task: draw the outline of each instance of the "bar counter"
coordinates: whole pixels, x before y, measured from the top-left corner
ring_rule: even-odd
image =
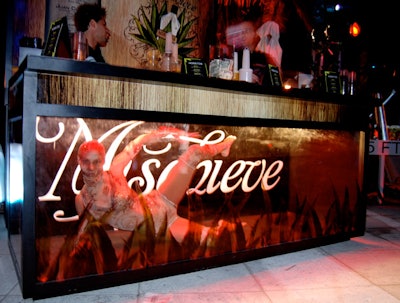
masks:
[[[11,84],[23,72],[38,72],[40,84],[38,103],[57,104],[93,107],[155,111],[248,118],[277,119],[300,121],[312,121],[317,122],[362,124],[366,121],[356,121],[364,117],[360,110],[366,106],[364,100],[351,96],[344,96],[312,92],[306,89],[302,90],[298,89],[284,92],[281,90],[244,82],[223,80],[212,78],[197,77],[174,73],[169,73],[121,67],[104,64],[40,56],[29,56],[22,64],[17,74],[11,80]]]
[[[6,219],[9,236],[9,245],[24,297],[42,298],[135,282],[259,258],[346,240],[363,235],[365,229],[366,203],[364,169],[369,106],[362,98],[321,93],[305,90],[284,91],[249,83],[129,68],[104,64],[40,56],[27,56],[9,83],[6,131],[8,140],[6,148],[7,184]],[[96,138],[106,149],[105,172],[113,165],[112,159],[138,136],[166,129],[178,129],[197,136],[165,136],[160,142],[140,147],[123,172],[129,186],[148,202],[166,181],[174,181],[170,174],[174,167],[193,159],[183,157],[193,147],[206,147],[208,158],[188,167],[194,170],[188,189],[176,184],[171,188],[184,191],[182,199],[174,203],[178,217],[189,224],[183,241],[179,241],[166,222],[160,225],[156,218],[129,230],[77,215],[74,201],[85,183],[77,159],[79,145]],[[205,240],[198,242],[198,229],[208,230]],[[229,149],[216,152],[219,143],[225,144],[230,137]],[[167,206],[150,207],[153,214]],[[107,215],[112,216],[115,210],[111,208]]]

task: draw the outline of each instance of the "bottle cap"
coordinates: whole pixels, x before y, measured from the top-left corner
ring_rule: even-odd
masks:
[[[178,6],[174,5],[172,5],[171,9],[171,13],[177,14],[178,10]]]

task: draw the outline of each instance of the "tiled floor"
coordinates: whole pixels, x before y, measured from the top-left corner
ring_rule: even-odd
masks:
[[[367,209],[367,230],[365,235],[348,241],[311,249],[213,269],[116,287],[35,301],[41,303],[90,302],[103,303],[142,303],[149,302],[168,303],[233,302],[237,303],[296,302],[347,302],[351,303],[368,302],[376,302],[383,303],[400,302],[400,204],[387,204],[383,205],[370,205]],[[32,299],[23,299],[12,264],[7,244],[7,239],[3,216],[0,214],[0,303],[32,302]]]

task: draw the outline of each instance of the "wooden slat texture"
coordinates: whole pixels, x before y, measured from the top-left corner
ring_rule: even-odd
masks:
[[[97,107],[104,108],[130,109],[182,113],[224,116],[292,120],[301,121],[330,122],[340,122],[342,111],[346,110],[344,105],[314,101],[307,101],[289,97],[248,93],[178,84],[165,83],[153,81],[130,79],[113,80],[95,77],[91,78],[75,76],[41,74],[39,78],[39,102],[44,103]]]

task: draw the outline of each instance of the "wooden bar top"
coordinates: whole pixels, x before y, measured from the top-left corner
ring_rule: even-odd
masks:
[[[319,122],[342,124],[358,129],[366,127],[367,105],[361,98],[329,94],[322,94],[307,90],[300,90],[284,91],[246,82],[232,81],[210,78],[190,76],[182,74],[153,71],[116,66],[105,64],[42,56],[28,56],[21,65],[18,71],[10,81],[10,86],[24,73],[25,77],[31,74],[38,79],[37,103],[71,105],[76,106],[170,112],[188,114],[211,115],[230,117]]]

